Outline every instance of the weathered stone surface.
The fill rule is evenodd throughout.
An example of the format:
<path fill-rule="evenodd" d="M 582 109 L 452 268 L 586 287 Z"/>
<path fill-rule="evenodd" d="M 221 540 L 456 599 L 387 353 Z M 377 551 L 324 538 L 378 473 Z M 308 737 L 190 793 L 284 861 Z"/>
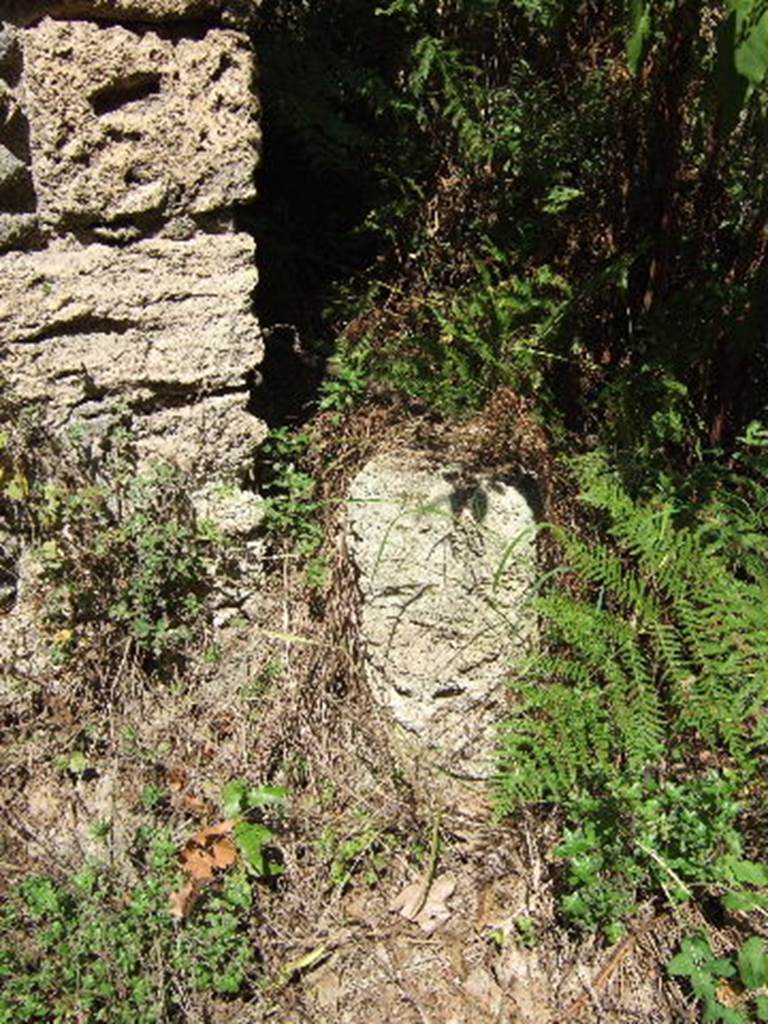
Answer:
<path fill-rule="evenodd" d="M 7 83 L 0 77 L 0 117 L 6 114 L 13 100 L 13 95 Z"/>
<path fill-rule="evenodd" d="M 33 214 L 11 214 L 4 212 L 0 212 L 0 250 L 8 248 L 20 248 L 33 240 L 37 233 L 37 217 Z"/>
<path fill-rule="evenodd" d="M 0 144 L 0 196 L 4 192 L 6 188 L 13 186 L 25 169 L 24 163 L 17 158 L 4 146 Z"/>
<path fill-rule="evenodd" d="M 39 625 L 39 611 L 42 601 L 42 571 L 39 561 L 29 549 L 23 548 L 14 570 L 14 600 L 9 610 L 3 609 L 0 615 L 0 709 L 11 694 L 14 684 L 24 683 L 27 679 L 42 678 L 50 667 L 50 660 L 46 647 L 46 640 Z"/>
<path fill-rule="evenodd" d="M 26 26 L 46 14 L 70 18 L 92 17 L 112 21 L 129 21 L 168 22 L 223 15 L 233 22 L 247 23 L 258 7 L 258 0 L 5 0 L 0 13 L 11 22 Z"/>
<path fill-rule="evenodd" d="M 26 144 L 28 129 L 19 101 L 21 64 L 17 32 L 0 24 L 0 249 L 24 244 L 34 236 L 28 216 L 34 210 L 34 197 Z"/>
<path fill-rule="evenodd" d="M 60 229 L 151 216 L 155 221 L 207 214 L 249 201 L 254 195 L 254 177 L 259 141 L 256 101 L 252 90 L 253 58 L 247 37 L 235 31 L 212 29 L 201 38 L 173 38 L 160 32 L 85 22 L 60 22 L 49 18 L 24 33 L 26 113 L 30 123 L 33 174 L 42 222 Z"/>
<path fill-rule="evenodd" d="M 183 461 L 228 464 L 263 435 L 263 427 L 243 411 L 246 400 L 246 374 L 261 360 L 263 343 L 251 311 L 251 297 L 257 278 L 253 262 L 253 240 L 247 235 L 201 235 L 190 241 L 145 240 L 123 249 L 101 245 L 78 247 L 62 243 L 37 253 L 7 253 L 3 258 L 4 289 L 0 295 L 0 345 L 7 351 L 4 368 L 21 400 L 44 402 L 51 422 L 61 426 L 76 416 L 97 417 L 115 400 L 148 412 L 142 419 L 143 444 Z M 211 445 L 203 451 L 186 451 L 203 443 Z M 192 409 L 189 404 L 209 394 Z M 145 435 L 155 432 L 153 443 Z"/>
<path fill-rule="evenodd" d="M 11 26 L 7 26 L 0 23 L 0 71 L 4 70 L 13 63 L 17 56 L 18 52 L 18 32 Z"/>
<path fill-rule="evenodd" d="M 207 483 L 194 494 L 191 499 L 199 519 L 211 521 L 226 537 L 247 537 L 255 532 L 262 523 L 265 513 L 265 500 L 251 491 L 247 491 L 231 484 L 212 481 Z"/>
<path fill-rule="evenodd" d="M 482 477 L 457 486 L 447 470 L 432 469 L 413 455 L 378 457 L 354 479 L 349 494 L 348 547 L 358 569 L 362 601 L 362 628 L 369 682 L 375 695 L 417 749 L 431 752 L 451 770 L 487 774 L 494 742 L 492 725 L 498 718 L 510 661 L 532 635 L 532 621 L 523 604 L 533 578 L 533 514 L 525 498 L 512 485 Z"/>
<path fill-rule="evenodd" d="M 262 342 L 251 304 L 256 281 L 253 239 L 235 232 L 235 207 L 252 199 L 260 139 L 252 47 L 246 35 L 221 26 L 247 24 L 254 0 L 0 0 L 0 375 L 20 402 L 33 404 L 53 435 L 66 437 L 69 428 L 96 460 L 114 429 L 128 430 L 141 472 L 152 459 L 173 462 L 184 472 L 199 514 L 212 519 L 231 539 L 231 552 L 239 550 L 237 572 L 229 566 L 215 596 L 216 623 L 232 618 L 260 589 L 264 539 L 257 535 L 264 502 L 237 486 L 267 428 L 247 411 L 249 375 L 262 359 Z M 39 620 L 45 593 L 25 545 L 11 549 L 0 525 L 0 615 L 0 703 L 29 678 L 51 677 L 46 637 Z"/>
<path fill-rule="evenodd" d="M 142 461 L 156 459 L 173 462 L 182 469 L 201 478 L 212 477 L 230 479 L 250 467 L 248 461 L 267 433 L 265 424 L 245 410 L 247 395 L 242 392 L 205 398 L 179 406 L 159 410 L 136 419 L 137 450 Z"/>

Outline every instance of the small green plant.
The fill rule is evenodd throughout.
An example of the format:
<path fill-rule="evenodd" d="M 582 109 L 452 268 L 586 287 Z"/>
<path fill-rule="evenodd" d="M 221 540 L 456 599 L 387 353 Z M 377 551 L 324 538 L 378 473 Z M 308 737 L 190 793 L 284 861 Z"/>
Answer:
<path fill-rule="evenodd" d="M 360 403 L 367 392 L 370 376 L 371 350 L 362 342 L 355 345 L 341 345 L 329 363 L 328 375 L 322 386 L 318 406 L 319 411 L 347 412 Z"/>
<path fill-rule="evenodd" d="M 366 371 L 371 378 L 450 417 L 480 409 L 498 387 L 509 384 L 527 395 L 543 387 L 544 371 L 553 360 L 563 359 L 552 344 L 567 306 L 569 291 L 566 282 L 546 266 L 524 278 L 508 272 L 508 260 L 502 252 L 489 246 L 483 258 L 475 261 L 473 278 L 461 288 L 444 291 L 433 289 L 398 313 L 396 322 L 381 317 L 364 347 Z"/>
<path fill-rule="evenodd" d="M 270 856 L 269 849 L 274 839 L 273 831 L 260 822 L 249 820 L 249 815 L 261 808 L 268 807 L 282 807 L 288 795 L 287 790 L 282 787 L 261 786 L 255 787 L 242 780 L 233 780 L 225 786 L 222 795 L 222 812 L 227 819 L 238 819 L 232 832 L 235 842 L 247 868 L 259 878 L 275 877 L 282 874 L 283 868 Z"/>
<path fill-rule="evenodd" d="M 243 700 L 258 703 L 282 677 L 285 672 L 285 666 L 280 658 L 270 658 L 256 673 L 254 677 L 242 687 L 241 693 Z"/>
<path fill-rule="evenodd" d="M 689 900 L 703 886 L 717 886 L 728 883 L 733 873 L 733 865 L 742 855 L 743 840 L 737 824 L 741 806 L 737 798 L 738 785 L 714 772 L 703 778 L 660 783 L 652 779 L 617 785 L 604 793 L 574 797 L 566 802 L 567 822 L 564 839 L 555 852 L 566 863 L 565 891 L 561 905 L 566 921 L 584 930 L 602 929 L 611 942 L 623 935 L 623 920 L 635 910 L 639 895 L 660 891 L 672 905 Z"/>
<path fill-rule="evenodd" d="M 13 888 L 0 907 L 0 1023 L 29 1024 L 39 1021 L 63 1022 L 77 1020 L 99 1021 L 108 1024 L 161 1024 L 184 1019 L 196 994 L 246 995 L 259 981 L 250 883 L 243 872 L 231 875 L 216 888 L 205 893 L 188 922 L 178 926 L 169 913 L 169 890 L 178 879 L 176 872 L 176 845 L 166 833 L 149 828 L 136 838 L 135 851 L 143 857 L 144 879 L 127 890 L 105 868 L 87 867 L 65 885 L 42 876 L 31 877 Z"/>
<path fill-rule="evenodd" d="M 536 922 L 533 918 L 526 916 L 518 916 L 513 922 L 516 940 L 521 947 L 528 949 L 533 949 L 536 945 L 538 941 L 538 931 Z"/>
<path fill-rule="evenodd" d="M 682 940 L 680 952 L 668 963 L 667 969 L 670 976 L 687 978 L 696 997 L 703 1005 L 702 1021 L 726 1024 L 748 1024 L 755 1021 L 768 1021 L 768 957 L 765 940 L 755 935 L 746 940 L 734 955 L 719 958 L 713 953 L 706 933 L 700 932 Z M 726 1005 L 724 998 L 727 992 L 731 997 Z"/>
<path fill-rule="evenodd" d="M 25 460 L 22 436 L 8 457 L 16 467 L 10 480 L 0 479 L 0 496 L 7 507 L 6 516 L 32 544 L 41 567 L 45 596 L 41 614 L 54 664 L 63 667 L 77 663 L 79 677 L 103 678 L 128 660 L 138 660 L 147 670 L 183 657 L 200 638 L 207 614 L 206 600 L 212 586 L 214 562 L 222 560 L 223 548 L 219 535 L 209 524 L 197 520 L 187 495 L 184 477 L 173 465 L 157 463 L 138 470 L 131 435 L 117 427 L 94 449 L 77 440 L 38 439 L 47 456 L 34 465 Z"/>
<path fill-rule="evenodd" d="M 144 808 L 149 811 L 154 811 L 161 807 L 167 799 L 167 793 L 164 788 L 154 783 L 150 783 L 143 788 L 141 795 L 141 802 Z"/>
<path fill-rule="evenodd" d="M 768 909 L 768 865 L 732 858 L 726 858 L 722 865 L 729 891 L 723 896 L 723 904 L 728 911 L 750 911 L 758 908 L 762 910 Z"/>
<path fill-rule="evenodd" d="M 299 558 L 308 559 L 317 553 L 324 536 L 322 527 L 318 520 L 322 505 L 315 497 L 316 482 L 313 476 L 301 467 L 311 442 L 311 437 L 307 432 L 293 433 L 287 428 L 277 428 L 270 433 L 261 450 L 263 485 L 265 497 L 264 527 L 275 536 L 287 538 Z"/>
<path fill-rule="evenodd" d="M 67 771 L 76 776 L 83 776 L 88 770 L 88 760 L 86 755 L 82 750 L 76 749 L 69 756 L 67 763 Z"/>
<path fill-rule="evenodd" d="M 332 826 L 325 828 L 316 841 L 315 846 L 320 858 L 328 867 L 331 884 L 339 890 L 346 890 L 357 876 L 370 886 L 376 885 L 390 861 L 396 842 L 394 837 L 384 832 L 372 822 L 362 819 L 361 826 L 342 837 Z"/>
<path fill-rule="evenodd" d="M 112 835 L 113 827 L 112 821 L 108 819 L 100 819 L 91 823 L 90 832 L 93 838 L 106 845 L 109 841 Z"/>

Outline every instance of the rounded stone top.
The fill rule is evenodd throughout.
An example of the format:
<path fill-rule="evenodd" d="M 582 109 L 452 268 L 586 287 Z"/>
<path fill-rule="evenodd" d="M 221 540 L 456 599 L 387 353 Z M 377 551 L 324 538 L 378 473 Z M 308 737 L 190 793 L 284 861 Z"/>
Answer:
<path fill-rule="evenodd" d="M 3 19 L 13 24 L 26 26 L 46 15 L 75 18 L 93 18 L 114 22 L 140 21 L 160 23 L 215 16 L 221 16 L 228 24 L 244 26 L 255 16 L 260 0 L 7 0 L 3 5 Z"/>

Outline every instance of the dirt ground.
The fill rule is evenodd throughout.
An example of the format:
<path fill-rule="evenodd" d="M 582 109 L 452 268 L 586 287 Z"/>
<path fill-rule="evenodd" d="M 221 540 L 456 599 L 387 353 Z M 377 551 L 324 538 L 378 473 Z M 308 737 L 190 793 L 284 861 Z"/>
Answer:
<path fill-rule="evenodd" d="M 679 935 L 692 921 L 646 911 L 619 946 L 606 949 L 596 938 L 578 942 L 560 927 L 555 912 L 557 822 L 530 816 L 495 824 L 487 789 L 436 775 L 427 766 L 399 759 L 358 675 L 344 671 L 344 660 L 328 650 L 325 626 L 279 585 L 264 599 L 272 614 L 272 626 L 237 625 L 225 631 L 219 664 L 197 669 L 192 687 L 182 680 L 137 691 L 119 702 L 72 703 L 65 691 L 35 687 L 5 706 L 2 751 L 2 810 L 5 828 L 0 857 L 6 883 L 36 870 L 64 878 L 89 858 L 109 859 L 131 884 L 130 844 L 143 815 L 141 793 L 152 783 L 172 793 L 168 816 L 180 843 L 215 815 L 222 784 L 233 777 L 287 785 L 293 798 L 278 827 L 278 845 L 286 871 L 275 887 L 262 891 L 260 952 L 269 986 L 250 1002 L 200 1005 L 190 1021 L 302 1024 L 557 1024 L 574 1021 L 679 1023 L 696 1019 L 679 988 L 662 971 Z M 409 885 L 425 897 L 425 911 L 435 891 L 446 895 L 412 921 L 392 906 Z M 65 767 L 73 749 L 88 748 L 88 771 L 75 775 Z M 107 840 L 94 824 L 109 821 Z"/>
<path fill-rule="evenodd" d="M 669 1024 L 698 1020 L 689 998 L 663 970 L 682 934 L 698 924 L 690 909 L 673 916 L 645 907 L 617 947 L 593 937 L 579 940 L 564 929 L 556 914 L 558 822 L 550 815 L 527 814 L 498 823 L 487 785 L 462 783 L 395 751 L 381 714 L 368 695 L 356 645 L 354 583 L 337 530 L 329 547 L 331 580 L 321 599 L 309 592 L 291 556 L 275 554 L 260 587 L 257 616 L 233 622 L 217 635 L 217 656 L 191 664 L 183 675 L 148 682 L 126 665 L 97 692 L 84 692 L 73 672 L 22 680 L 0 701 L 0 814 L 0 889 L 34 871 L 65 879 L 90 858 L 107 859 L 131 889 L 136 869 L 130 855 L 134 833 L 145 817 L 142 795 L 150 785 L 170 794 L 163 816 L 181 846 L 197 829 L 217 819 L 222 786 L 231 779 L 286 786 L 291 794 L 287 810 L 273 827 L 285 872 L 274 884 L 259 889 L 259 950 L 266 985 L 245 1002 L 203 1001 L 189 1011 L 192 1024 L 543 1024 L 578 1022 Z M 325 457 L 324 499 L 339 494 L 355 465 L 381 445 L 389 420 L 374 415 L 355 424 L 357 441 L 349 457 Z M 71 771 L 72 752 L 87 750 L 87 770 Z M 407 443 L 421 442 L 418 423 Z"/>

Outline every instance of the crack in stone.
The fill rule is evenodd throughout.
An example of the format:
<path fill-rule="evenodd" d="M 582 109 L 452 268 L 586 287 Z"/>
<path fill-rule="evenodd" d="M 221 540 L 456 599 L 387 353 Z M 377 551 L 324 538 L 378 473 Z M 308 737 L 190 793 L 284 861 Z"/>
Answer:
<path fill-rule="evenodd" d="M 67 337 L 86 335 L 96 335 L 112 334 L 123 335 L 139 326 L 134 321 L 95 316 L 88 314 L 64 321 L 57 321 L 28 336 L 17 338 L 15 343 L 21 345 L 31 344 L 56 340 Z"/>

